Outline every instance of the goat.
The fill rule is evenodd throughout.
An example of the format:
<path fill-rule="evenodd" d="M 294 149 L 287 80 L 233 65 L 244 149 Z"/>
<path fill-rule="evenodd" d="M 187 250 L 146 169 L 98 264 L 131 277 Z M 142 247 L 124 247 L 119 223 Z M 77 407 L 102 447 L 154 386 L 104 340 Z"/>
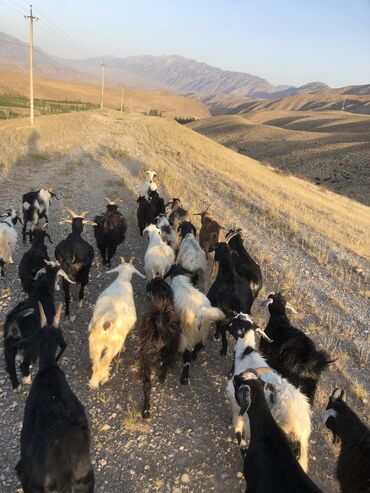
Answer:
<path fill-rule="evenodd" d="M 183 355 L 183 368 L 180 381 L 182 385 L 189 383 L 189 369 L 191 361 L 196 359 L 199 351 L 205 346 L 209 331 L 212 322 L 223 320 L 225 316 L 221 310 L 216 307 L 211 306 L 209 299 L 200 291 L 193 286 L 190 279 L 186 275 L 192 274 L 180 265 L 173 265 L 165 277 L 171 276 L 171 284 L 174 295 L 174 303 L 176 311 L 179 317 L 182 331 L 180 341 L 179 350 Z"/>
<path fill-rule="evenodd" d="M 333 443 L 341 441 L 341 448 L 338 459 L 336 469 L 336 475 L 340 485 L 342 493 L 369 493 L 370 489 L 370 470 L 369 466 L 370 450 L 370 430 L 368 426 L 360 420 L 354 411 L 350 408 L 346 402 L 346 395 L 345 390 L 335 389 L 330 396 L 324 415 L 325 426 L 333 432 Z"/>
<path fill-rule="evenodd" d="M 35 283 L 29 296 L 27 299 L 19 303 L 7 314 L 4 326 L 4 353 L 7 371 L 9 374 L 13 389 L 19 388 L 19 382 L 16 372 L 16 362 L 17 348 L 16 344 L 19 339 L 28 340 L 40 327 L 40 323 L 38 307 L 38 301 L 43 304 L 46 314 L 48 322 L 51 323 L 55 314 L 54 295 L 54 290 L 58 277 L 62 277 L 68 282 L 72 282 L 61 268 L 58 262 L 44 260 L 44 267 L 35 275 Z M 24 384 L 28 384 L 31 380 L 30 373 L 30 366 L 36 362 L 38 357 L 38 349 L 36 344 L 32 341 L 22 346 L 23 354 L 23 361 L 20 366 Z"/>
<path fill-rule="evenodd" d="M 156 225 L 152 224 L 144 228 L 144 233 L 148 233 L 149 239 L 149 244 L 144 256 L 144 268 L 147 280 L 149 282 L 156 277 L 163 277 L 169 270 L 175 260 L 175 255 L 173 249 L 162 240 L 160 230 Z"/>
<path fill-rule="evenodd" d="M 168 369 L 174 366 L 179 347 L 181 332 L 180 322 L 175 310 L 173 299 L 173 291 L 166 281 L 160 278 L 155 278 L 147 285 L 147 290 L 153 296 L 149 312 L 144 317 L 140 329 L 139 357 L 140 365 L 139 372 L 140 378 L 143 383 L 144 401 L 142 412 L 142 417 L 147 419 L 150 415 L 150 407 L 151 373 L 153 368 L 159 365 L 159 381 L 164 382 L 167 375 Z"/>
<path fill-rule="evenodd" d="M 317 349 L 313 341 L 300 330 L 291 325 L 286 313 L 286 309 L 293 309 L 280 293 L 270 293 L 267 299 L 262 304 L 268 307 L 270 314 L 270 318 L 265 330 L 266 335 L 273 341 L 270 343 L 261 339 L 260 349 L 270 366 L 272 367 L 291 383 L 301 390 L 309 399 L 312 406 L 314 400 L 317 384 L 321 374 L 334 360 L 330 360 L 328 353 Z"/>
<path fill-rule="evenodd" d="M 225 323 L 217 323 L 215 338 L 219 338 L 220 333 L 222 340 L 220 355 L 226 355 L 228 345 L 226 333 L 226 325 L 237 312 L 250 313 L 253 302 L 253 297 L 249 282 L 238 274 L 232 260 L 230 248 L 227 243 L 221 242 L 215 248 L 215 252 L 214 261 L 219 263 L 218 272 L 215 280 L 211 286 L 207 295 L 212 305 L 220 308 L 226 316 Z"/>
<path fill-rule="evenodd" d="M 251 378 L 251 373 L 247 371 L 233 378 L 233 389 L 234 399 L 238 404 L 241 413 L 246 414 L 250 423 L 251 435 L 250 443 L 245 455 L 243 471 L 247 486 L 247 493 L 320 493 L 319 489 L 305 473 L 295 458 L 285 434 L 277 424 L 270 410 L 263 383 L 259 380 Z"/>
<path fill-rule="evenodd" d="M 198 241 L 195 236 L 196 234 L 196 229 L 190 221 L 183 221 L 178 228 L 180 233 L 181 241 L 178 253 L 176 259 L 176 263 L 180 265 L 197 276 L 197 281 L 196 286 L 200 291 L 205 292 L 206 276 L 207 263 L 206 259 L 206 255 L 204 251 L 200 246 Z"/>
<path fill-rule="evenodd" d="M 165 214 L 166 212 L 165 202 L 163 198 L 159 196 L 158 192 L 156 190 L 154 191 L 150 191 L 148 195 L 149 195 L 149 200 L 152 205 L 154 205 L 155 209 L 155 217 L 156 217 L 162 214 Z"/>
<path fill-rule="evenodd" d="M 31 248 L 26 252 L 24 254 L 19 265 L 18 272 L 21 283 L 24 291 L 28 294 L 31 292 L 34 285 L 37 272 L 45 266 L 45 260 L 50 260 L 45 242 L 45 238 L 48 238 L 50 243 L 53 243 L 49 234 L 45 230 L 45 224 L 41 227 L 39 227 L 34 230 L 33 238 Z"/>
<path fill-rule="evenodd" d="M 92 493 L 94 489 L 94 475 L 90 459 L 90 435 L 88 421 L 84 407 L 70 388 L 64 373 L 59 367 L 57 363 L 66 348 L 66 344 L 59 326 L 62 306 L 60 305 L 51 323 L 49 323 L 40 302 L 39 307 L 40 328 L 32 337 L 37 345 L 40 356 L 39 370 L 30 390 L 26 403 L 20 441 L 21 449 L 21 457 L 16 467 L 16 472 L 25 493 L 49 493 L 53 492 L 64 493 L 78 492 L 83 493 Z M 60 350 L 57 356 L 58 345 Z"/>
<path fill-rule="evenodd" d="M 39 190 L 26 193 L 22 197 L 23 227 L 23 241 L 26 242 L 26 231 L 28 222 L 32 222 L 30 233 L 29 235 L 30 243 L 32 243 L 33 232 L 38 225 L 40 219 L 44 218 L 47 225 L 48 222 L 49 208 L 53 197 L 59 200 L 52 188 L 41 187 Z"/>
<path fill-rule="evenodd" d="M 145 276 L 136 269 L 133 264 L 133 257 L 127 264 L 122 256 L 121 263 L 122 264 L 106 273 L 118 273 L 118 277 L 100 295 L 95 305 L 93 315 L 89 325 L 89 344 L 90 356 L 92 364 L 92 375 L 89 382 L 90 388 L 96 389 L 99 385 L 108 381 L 111 361 L 121 350 L 124 345 L 127 335 L 136 323 L 136 313 L 131 282 L 132 275 L 136 274 L 145 280 Z"/>
<path fill-rule="evenodd" d="M 108 203 L 106 212 L 98 216 L 95 216 L 94 221 L 97 224 L 94 227 L 94 234 L 98 248 L 102 257 L 103 264 L 110 267 L 111 263 L 111 260 L 116 253 L 118 245 L 122 244 L 125 239 L 126 229 L 127 231 L 127 224 L 123 214 L 119 211 L 115 201 L 107 197 L 106 198 Z"/>
<path fill-rule="evenodd" d="M 4 267 L 6 263 L 13 264 L 14 262 L 12 257 L 15 249 L 18 237 L 15 227 L 18 221 L 22 222 L 17 213 L 14 209 L 8 209 L 1 217 L 7 218 L 0 222 L 0 267 L 1 277 L 5 277 L 4 271 Z"/>
<path fill-rule="evenodd" d="M 263 331 L 256 326 L 248 314 L 239 313 L 227 328 L 237 341 L 235 348 L 234 369 L 234 376 L 248 370 L 256 375 L 269 385 L 269 390 L 273 389 L 273 395 L 267 400 L 272 414 L 277 423 L 287 435 L 300 464 L 304 471 L 308 471 L 308 453 L 309 439 L 311 432 L 310 406 L 307 397 L 295 387 L 271 368 L 256 349 L 256 332 L 267 338 Z M 233 409 L 233 424 L 236 436 L 242 452 L 246 449 L 246 443 L 243 437 L 243 430 L 248 441 L 250 434 L 250 428 L 248 416 L 240 412 L 240 408 L 234 398 L 233 382 L 231 379 L 227 386 L 227 392 Z"/>
<path fill-rule="evenodd" d="M 151 169 L 146 171 L 147 176 L 145 181 L 142 185 L 140 194 L 143 196 L 149 195 L 149 193 L 157 190 L 157 186 L 155 182 L 153 180 L 157 175 L 155 171 Z"/>
<path fill-rule="evenodd" d="M 169 215 L 169 221 L 176 231 L 180 223 L 184 221 L 188 221 L 189 220 L 189 216 L 188 211 L 183 208 L 181 204 L 181 200 L 178 198 L 172 198 L 166 205 L 166 207 L 171 206 L 171 211 Z"/>
<path fill-rule="evenodd" d="M 58 244 L 55 249 L 55 257 L 60 263 L 63 269 L 74 283 L 80 284 L 79 299 L 79 306 L 82 307 L 84 295 L 84 291 L 89 279 L 89 274 L 94 255 L 94 250 L 92 246 L 84 240 L 81 236 L 82 231 L 85 224 L 97 225 L 97 224 L 86 219 L 87 211 L 78 214 L 71 210 L 67 209 L 72 219 L 63 220 L 59 224 L 72 223 L 72 233 Z M 69 283 L 63 278 L 62 283 L 65 299 L 65 315 L 71 322 L 70 311 L 70 290 Z"/>
<path fill-rule="evenodd" d="M 143 232 L 146 227 L 154 222 L 156 216 L 155 205 L 149 202 L 145 196 L 138 196 L 137 203 L 139 204 L 137 212 L 137 217 L 138 225 L 140 233 L 140 236 L 143 236 Z"/>
<path fill-rule="evenodd" d="M 165 214 L 160 214 L 158 219 L 157 222 L 157 226 L 161 231 L 161 236 L 164 242 L 165 241 L 175 252 L 176 246 L 176 233 L 175 231 L 170 224 Z"/>
<path fill-rule="evenodd" d="M 226 236 L 226 242 L 230 245 L 233 263 L 238 274 L 248 280 L 254 300 L 256 298 L 263 285 L 261 268 L 260 267 L 249 254 L 245 248 L 243 241 L 242 230 L 239 228 L 231 228 Z"/>
<path fill-rule="evenodd" d="M 199 234 L 199 241 L 200 245 L 205 252 L 208 260 L 209 253 L 215 250 L 216 245 L 220 242 L 225 241 L 224 228 L 213 217 L 208 211 L 210 205 L 203 212 L 197 213 L 193 215 L 201 215 L 201 228 Z"/>

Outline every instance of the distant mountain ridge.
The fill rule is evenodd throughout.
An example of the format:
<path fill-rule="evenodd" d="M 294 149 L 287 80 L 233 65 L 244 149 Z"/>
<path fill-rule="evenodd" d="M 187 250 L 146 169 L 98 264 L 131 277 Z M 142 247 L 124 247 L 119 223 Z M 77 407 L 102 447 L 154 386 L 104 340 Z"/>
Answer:
<path fill-rule="evenodd" d="M 169 55 L 155 56 L 147 55 L 122 58 L 109 56 L 80 60 L 60 59 L 35 46 L 34 58 L 35 68 L 39 76 L 52 76 L 56 75 L 62 79 L 81 81 L 97 81 L 100 75 L 99 65 L 103 59 L 107 65 L 107 81 L 115 85 L 124 83 L 145 88 L 165 88 L 183 94 L 191 94 L 198 97 L 204 97 L 217 93 L 221 93 L 242 98 L 256 99 L 273 98 L 297 94 L 302 91 L 310 92 L 318 87 L 328 87 L 324 84 L 316 82 L 307 84 L 299 88 L 292 86 L 275 86 L 263 78 L 247 73 L 223 70 L 200 62 L 177 55 Z M 4 68 L 22 70 L 28 70 L 28 44 L 4 33 L 0 33 L 0 61 Z"/>

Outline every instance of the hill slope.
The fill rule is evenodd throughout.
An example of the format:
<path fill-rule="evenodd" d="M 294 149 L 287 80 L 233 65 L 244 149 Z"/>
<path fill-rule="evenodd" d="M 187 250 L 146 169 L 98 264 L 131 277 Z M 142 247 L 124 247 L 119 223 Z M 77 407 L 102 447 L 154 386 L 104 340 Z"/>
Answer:
<path fill-rule="evenodd" d="M 191 128 L 238 152 L 263 161 L 286 172 L 305 177 L 318 184 L 370 205 L 370 193 L 369 189 L 370 171 L 368 164 L 370 159 L 370 115 L 357 115 L 341 112 L 258 111 L 244 116 L 222 116 L 214 117 L 189 124 Z"/>
<path fill-rule="evenodd" d="M 333 478 L 335 463 L 331 435 L 322 425 L 322 412 L 333 385 L 339 385 L 348 388 L 350 404 L 364 417 L 368 411 L 365 401 L 370 385 L 370 374 L 365 371 L 369 309 L 364 289 L 369 270 L 369 208 L 344 197 L 320 189 L 298 178 L 281 175 L 252 159 L 236 153 L 173 121 L 136 114 L 121 114 L 115 111 L 92 112 L 40 117 L 32 129 L 21 120 L 14 120 L 0 126 L 0 161 L 8 166 L 9 172 L 0 183 L 0 191 L 4 206 L 17 206 L 24 190 L 41 184 L 53 184 L 61 200 L 53 203 L 50 213 L 50 233 L 55 244 L 69 232 L 69 226 L 61 227 L 57 222 L 65 218 L 65 207 L 91 211 L 89 218 L 104 208 L 105 196 L 118 196 L 129 225 L 127 239 L 118 252 L 128 257 L 136 255 L 135 264 L 141 269 L 147 242 L 139 237 L 135 218 L 137 193 L 146 167 L 155 167 L 161 192 L 166 197 L 179 196 L 192 213 L 209 204 L 216 218 L 226 227 L 237 224 L 243 228 L 247 247 L 260 264 L 266 285 L 260 299 L 271 290 L 283 290 L 300 314 L 293 321 L 338 359 L 321 379 L 313 412 L 313 431 L 310 449 L 310 475 L 325 492 L 338 493 L 338 484 Z M 159 385 L 154 377 L 152 419 L 144 424 L 137 411 L 143 399 L 137 380 L 138 327 L 129 334 L 126 351 L 113 364 L 111 380 L 95 393 L 86 386 L 90 373 L 87 338 L 87 327 L 97 295 L 111 282 L 97 255 L 92 269 L 85 304 L 71 327 L 63 326 L 68 347 L 61 364 L 73 388 L 85 405 L 91 420 L 97 491 L 171 491 L 175 489 L 237 493 L 245 489 L 241 473 L 242 461 L 232 436 L 230 408 L 225 402 L 224 391 L 232 355 L 224 359 L 219 356 L 219 345 L 210 339 L 191 370 L 191 386 L 179 386 L 179 366 L 172 372 L 164 385 Z M 9 491 L 15 491 L 14 457 L 18 454 L 20 424 L 28 388 L 15 395 L 6 376 L 1 352 L 0 370 L 3 410 L 1 416 L 0 460 L 3 465 L 2 485 Z M 27 246 L 19 244 L 15 258 L 16 264 L 8 269 L 7 286 L 11 289 L 3 293 L 1 301 L 1 320 L 10 307 L 24 297 L 20 290 L 16 266 Z M 134 279 L 134 287 L 139 325 L 146 309 L 145 281 Z M 267 316 L 257 302 L 253 307 L 253 315 L 263 327 Z M 93 244 L 93 230 L 86 225 L 83 237 Z"/>

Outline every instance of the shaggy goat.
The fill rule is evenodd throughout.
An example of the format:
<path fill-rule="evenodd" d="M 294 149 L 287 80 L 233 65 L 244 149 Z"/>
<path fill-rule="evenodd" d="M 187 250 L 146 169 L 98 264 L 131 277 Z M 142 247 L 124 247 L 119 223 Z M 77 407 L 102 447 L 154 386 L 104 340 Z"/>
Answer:
<path fill-rule="evenodd" d="M 40 188 L 39 190 L 26 193 L 22 197 L 23 225 L 23 241 L 26 242 L 26 233 L 27 223 L 31 221 L 31 229 L 29 235 L 30 243 L 32 243 L 33 232 L 38 225 L 40 219 L 45 218 L 45 222 L 47 225 L 50 204 L 53 197 L 59 200 L 52 188 Z"/>
<path fill-rule="evenodd" d="M 248 280 L 254 300 L 257 297 L 259 292 L 263 285 L 261 267 L 253 259 L 246 250 L 243 241 L 242 230 L 239 228 L 234 228 L 229 230 L 226 236 L 226 242 L 230 245 L 233 263 L 239 276 L 243 277 Z"/>
<path fill-rule="evenodd" d="M 142 185 L 140 193 L 143 196 L 149 195 L 150 192 L 155 191 L 157 190 L 157 186 L 155 182 L 154 183 L 154 179 L 157 175 L 155 171 L 151 169 L 146 171 L 147 176 L 145 181 Z"/>
<path fill-rule="evenodd" d="M 243 471 L 247 486 L 247 493 L 320 493 L 319 489 L 304 472 L 295 458 L 285 434 L 277 424 L 271 413 L 266 397 L 266 388 L 261 381 L 251 378 L 251 373 L 247 371 L 234 377 L 233 383 L 234 399 L 238 404 L 241 413 L 248 415 L 251 431 L 251 437 L 249 446 L 245 454 Z"/>
<path fill-rule="evenodd" d="M 188 211 L 183 208 L 181 204 L 181 200 L 178 198 L 172 198 L 166 205 L 166 207 L 171 206 L 171 211 L 169 215 L 169 221 L 176 231 L 178 227 L 181 222 L 189 220 L 189 216 Z"/>
<path fill-rule="evenodd" d="M 309 439 L 311 431 L 310 406 L 307 397 L 270 367 L 256 349 L 256 339 L 255 332 L 259 332 L 264 337 L 268 337 L 254 323 L 248 314 L 239 313 L 232 321 L 228 328 L 230 332 L 237 341 L 235 348 L 234 376 L 249 370 L 269 385 L 269 393 L 273 388 L 273 393 L 269 396 L 268 401 L 271 412 L 277 423 L 287 435 L 302 468 L 307 472 L 308 466 L 308 453 Z M 226 387 L 233 410 L 233 424 L 235 433 L 242 450 L 245 450 L 245 442 L 243 438 L 243 429 L 248 440 L 250 436 L 249 417 L 240 412 L 240 407 L 235 401 L 233 383 L 231 379 Z M 256 377 L 252 374 L 251 378 Z"/>
<path fill-rule="evenodd" d="M 342 493 L 369 493 L 370 489 L 370 469 L 369 465 L 370 455 L 370 430 L 368 426 L 362 422 L 352 409 L 345 402 L 345 390 L 335 389 L 329 399 L 324 416 L 325 425 L 333 432 L 333 442 L 341 441 L 341 448 L 336 467 L 336 475 L 340 485 Z"/>
<path fill-rule="evenodd" d="M 144 317 L 140 329 L 139 358 L 140 364 L 139 375 L 143 383 L 144 401 L 142 412 L 143 418 L 148 418 L 150 414 L 151 373 L 153 368 L 159 367 L 159 381 L 164 382 L 167 375 L 168 369 L 174 366 L 179 347 L 181 333 L 180 322 L 175 310 L 173 299 L 173 292 L 170 286 L 162 278 L 155 278 L 147 285 L 147 290 L 153 296 L 149 312 Z"/>
<path fill-rule="evenodd" d="M 74 283 L 80 284 L 79 299 L 79 306 L 82 307 L 84 295 L 84 291 L 89 279 L 89 274 L 94 255 L 94 250 L 92 246 L 84 240 L 81 236 L 82 231 L 85 224 L 97 225 L 85 218 L 88 212 L 86 211 L 78 215 L 74 211 L 67 209 L 72 218 L 71 220 L 63 220 L 59 224 L 72 223 L 72 231 L 67 238 L 63 240 L 56 246 L 55 253 L 55 257 L 60 263 L 63 269 Z M 65 316 L 71 320 L 70 315 L 70 289 L 69 284 L 64 278 L 62 282 L 65 298 Z"/>
<path fill-rule="evenodd" d="M 197 278 L 196 286 L 200 291 L 205 292 L 207 263 L 206 259 L 206 255 L 204 251 L 200 246 L 198 241 L 195 236 L 196 234 L 196 229 L 190 221 L 185 221 L 180 224 L 178 228 L 180 232 L 181 242 L 176 259 L 176 263 L 180 265 L 185 269 L 195 274 Z"/>
<path fill-rule="evenodd" d="M 174 294 L 174 303 L 176 311 L 179 317 L 182 331 L 180 342 L 179 350 L 183 355 L 183 368 L 180 382 L 186 385 L 189 381 L 189 369 L 191 361 L 196 359 L 198 352 L 205 346 L 210 328 L 212 322 L 223 320 L 225 317 L 221 310 L 212 306 L 208 298 L 200 291 L 193 286 L 190 279 L 186 276 L 190 273 L 180 265 L 173 265 L 167 275 L 172 277 L 171 284 Z"/>
<path fill-rule="evenodd" d="M 6 263 L 13 264 L 14 262 L 12 256 L 14 252 L 16 245 L 18 237 L 17 232 L 15 228 L 17 221 L 21 221 L 17 213 L 14 209 L 8 209 L 1 217 L 1 218 L 5 217 L 5 219 L 0 222 L 0 268 L 1 276 L 4 277 L 4 267 Z"/>
<path fill-rule="evenodd" d="M 260 349 L 269 364 L 273 368 L 308 397 L 312 406 L 314 400 L 317 384 L 321 374 L 334 360 L 330 360 L 328 353 L 317 349 L 313 341 L 300 330 L 291 325 L 285 310 L 291 308 L 284 297 L 279 293 L 270 293 L 267 298 L 262 304 L 267 305 L 270 313 L 270 318 L 268 323 L 264 332 L 273 341 L 270 343 L 261 339 Z"/>
<path fill-rule="evenodd" d="M 164 242 L 166 242 L 175 252 L 176 246 L 176 233 L 175 231 L 170 224 L 165 214 L 161 214 L 158 219 L 157 222 L 157 226 L 160 230 L 161 232 L 161 236 Z"/>
<path fill-rule="evenodd" d="M 225 228 L 220 225 L 213 217 L 208 211 L 209 205 L 206 210 L 202 212 L 193 215 L 201 215 L 201 228 L 199 234 L 199 241 L 200 245 L 205 252 L 208 260 L 209 253 L 215 250 L 216 245 L 220 242 L 224 241 L 225 238 L 224 231 Z"/>
<path fill-rule="evenodd" d="M 121 350 L 128 334 L 135 324 L 136 320 L 136 313 L 131 282 L 132 275 L 135 274 L 144 279 L 146 278 L 133 266 L 133 257 L 128 264 L 121 256 L 121 264 L 107 273 L 118 273 L 118 277 L 101 293 L 95 305 L 93 315 L 89 325 L 89 344 L 90 356 L 92 363 L 92 375 L 89 384 L 91 388 L 96 388 L 100 385 L 108 381 L 111 361 Z"/>
<path fill-rule="evenodd" d="M 16 372 L 16 362 L 17 348 L 16 343 L 21 339 L 27 341 L 40 327 L 40 320 L 39 316 L 38 303 L 41 302 L 45 310 L 48 322 L 51 323 L 55 314 L 54 293 L 54 289 L 59 275 L 68 282 L 72 282 L 61 268 L 59 263 L 50 261 L 44 260 L 44 267 L 35 275 L 35 283 L 30 295 L 27 299 L 17 304 L 7 315 L 4 325 L 4 353 L 7 372 L 8 370 L 13 389 L 18 388 L 19 382 Z M 22 344 L 23 356 L 23 361 L 20 366 L 23 379 L 23 383 L 30 383 L 30 366 L 36 362 L 38 357 L 38 349 L 37 344 L 31 340 L 27 343 Z"/>
<path fill-rule="evenodd" d="M 207 295 L 213 306 L 217 306 L 223 311 L 226 316 L 225 323 L 217 323 L 215 338 L 217 339 L 221 333 L 222 343 L 220 353 L 222 355 L 226 355 L 228 345 L 226 333 L 226 326 L 235 314 L 241 312 L 246 313 L 250 313 L 253 302 L 253 295 L 249 283 L 244 277 L 240 277 L 236 270 L 232 260 L 230 248 L 227 243 L 218 243 L 215 249 L 214 261 L 219 265 L 217 276 L 210 288 Z"/>
<path fill-rule="evenodd" d="M 31 247 L 23 256 L 19 265 L 18 273 L 24 291 L 29 294 L 32 290 L 35 283 L 35 277 L 38 271 L 45 266 L 45 260 L 50 260 L 48 255 L 47 248 L 45 244 L 45 238 L 48 238 L 50 243 L 52 243 L 50 236 L 45 230 L 45 224 L 41 227 L 39 227 L 34 230 L 33 238 Z"/>
<path fill-rule="evenodd" d="M 166 212 L 165 202 L 163 198 L 159 196 L 158 192 L 156 190 L 154 191 L 149 192 L 149 200 L 151 204 L 155 207 L 155 217 L 156 217 L 162 214 L 165 214 Z"/>
<path fill-rule="evenodd" d="M 108 202 L 106 212 L 98 216 L 95 216 L 94 221 L 97 224 L 94 227 L 94 234 L 98 248 L 102 257 L 103 265 L 111 266 L 111 260 L 116 253 L 118 245 L 122 244 L 125 239 L 125 236 L 127 228 L 127 224 L 125 219 L 121 212 L 118 209 L 118 207 L 112 199 L 105 197 Z"/>
<path fill-rule="evenodd" d="M 39 304 L 41 328 L 32 337 L 37 345 L 40 356 L 39 371 L 35 378 L 26 402 L 21 437 L 21 458 L 16 467 L 17 476 L 20 480 L 25 493 L 49 493 L 53 492 L 64 493 L 92 493 L 94 489 L 94 475 L 90 459 L 90 435 L 88 422 L 84 407 L 70 388 L 64 373 L 59 367 L 57 363 L 66 347 L 66 344 L 59 326 L 62 306 L 60 305 L 51 323 L 48 322 L 41 304 Z M 58 346 L 61 350 L 56 357 Z"/>
<path fill-rule="evenodd" d="M 160 230 L 156 225 L 152 224 L 144 229 L 144 233 L 148 233 L 149 237 L 149 244 L 145 253 L 144 260 L 144 268 L 147 280 L 149 282 L 156 277 L 163 277 L 168 272 L 175 260 L 175 255 L 173 249 L 162 240 Z"/>
<path fill-rule="evenodd" d="M 140 235 L 143 236 L 143 232 L 146 227 L 154 222 L 156 216 L 155 205 L 149 202 L 145 196 L 138 196 L 137 203 L 139 204 L 137 212 L 137 218 Z"/>

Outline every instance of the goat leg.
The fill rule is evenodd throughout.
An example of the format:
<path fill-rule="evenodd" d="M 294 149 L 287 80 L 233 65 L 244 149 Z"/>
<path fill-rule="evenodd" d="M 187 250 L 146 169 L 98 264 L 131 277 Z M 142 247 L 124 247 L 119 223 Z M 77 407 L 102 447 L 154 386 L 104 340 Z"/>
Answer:
<path fill-rule="evenodd" d="M 9 339 L 4 341 L 4 355 L 6 364 L 6 368 L 9 374 L 12 386 L 13 389 L 17 389 L 19 385 L 19 381 L 17 377 L 16 370 L 16 365 L 15 361 L 17 352 L 17 348 L 13 347 L 14 339 Z"/>
<path fill-rule="evenodd" d="M 225 356 L 227 353 L 228 344 L 226 330 L 226 325 L 221 322 L 220 324 L 221 340 L 221 346 L 220 355 Z"/>
<path fill-rule="evenodd" d="M 192 353 L 187 349 L 186 348 L 183 354 L 183 364 L 184 364 L 180 380 L 180 383 L 184 385 L 189 383 L 189 371 L 190 365 L 192 358 Z"/>
<path fill-rule="evenodd" d="M 150 403 L 151 381 L 151 372 L 150 368 L 151 367 L 146 364 L 145 363 L 144 371 L 143 384 L 144 398 L 144 402 L 142 412 L 142 418 L 146 419 L 150 417 Z"/>

